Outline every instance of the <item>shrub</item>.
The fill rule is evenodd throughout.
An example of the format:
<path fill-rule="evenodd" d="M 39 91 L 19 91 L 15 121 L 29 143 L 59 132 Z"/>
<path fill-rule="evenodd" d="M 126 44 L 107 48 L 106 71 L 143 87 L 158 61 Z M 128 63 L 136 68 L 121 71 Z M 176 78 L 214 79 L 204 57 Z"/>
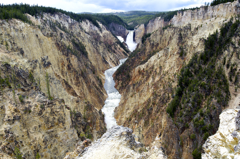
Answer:
<path fill-rule="evenodd" d="M 76 47 L 78 51 L 82 52 L 84 55 L 84 56 L 88 57 L 88 53 L 84 45 L 81 41 L 76 42 L 73 38 L 72 40 L 72 44 Z"/>
<path fill-rule="evenodd" d="M 180 53 L 180 57 L 183 57 L 185 54 L 183 48 L 181 46 L 180 51 L 181 49 Z"/>
<path fill-rule="evenodd" d="M 47 90 L 48 98 L 49 100 L 53 100 L 53 98 L 50 93 L 50 89 L 49 76 L 47 72 L 46 73 L 46 80 Z"/>
<path fill-rule="evenodd" d="M 176 111 L 178 104 L 179 106 L 179 97 L 177 96 L 175 96 L 171 103 L 170 102 L 167 108 L 167 113 L 170 114 L 171 117 L 175 116 L 174 115 L 175 109 Z"/>
<path fill-rule="evenodd" d="M 201 159 L 201 152 L 197 149 L 195 149 L 192 153 L 194 159 Z"/>
<path fill-rule="evenodd" d="M 85 135 L 82 131 L 80 134 L 80 137 L 85 137 Z"/>
<path fill-rule="evenodd" d="M 142 43 L 144 43 L 145 42 L 147 38 L 151 36 L 151 33 L 147 33 L 149 34 L 144 34 L 144 36 L 142 38 Z"/>
<path fill-rule="evenodd" d="M 42 104 L 41 106 L 40 104 L 40 108 L 43 109 L 46 107 Z"/>
<path fill-rule="evenodd" d="M 209 133 L 207 132 L 205 133 L 204 134 L 203 138 L 204 142 L 209 136 Z"/>
<path fill-rule="evenodd" d="M 204 125 L 204 122 L 202 118 L 199 122 L 200 125 Z"/>
<path fill-rule="evenodd" d="M 209 129 L 208 128 L 206 125 L 202 127 L 202 131 L 205 132 Z"/>
<path fill-rule="evenodd" d="M 29 75 L 29 79 L 31 82 L 32 84 L 34 82 L 34 78 L 32 72 L 30 72 Z"/>
<path fill-rule="evenodd" d="M 19 95 L 19 101 L 22 103 L 24 103 L 24 99 L 23 99 L 22 95 Z"/>
<path fill-rule="evenodd" d="M 190 137 L 192 140 L 196 138 L 196 135 L 195 134 L 191 134 Z"/>
<path fill-rule="evenodd" d="M 86 137 L 89 139 L 93 139 L 93 138 L 92 134 L 88 133 Z"/>
<path fill-rule="evenodd" d="M 37 153 L 35 158 L 38 159 L 40 159 L 42 157 L 38 154 L 40 153 Z"/>
<path fill-rule="evenodd" d="M 15 147 L 14 152 L 16 158 L 19 159 L 23 159 L 22 156 L 22 155 L 18 147 Z"/>

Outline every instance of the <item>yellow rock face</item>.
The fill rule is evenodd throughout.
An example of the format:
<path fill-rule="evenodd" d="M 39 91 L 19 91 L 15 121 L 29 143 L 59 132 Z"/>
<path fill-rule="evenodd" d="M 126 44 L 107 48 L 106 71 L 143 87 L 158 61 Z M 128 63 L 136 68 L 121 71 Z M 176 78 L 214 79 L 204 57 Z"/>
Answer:
<path fill-rule="evenodd" d="M 79 23 L 65 15 L 59 13 L 54 15 L 44 14 L 42 18 L 38 18 L 27 15 L 33 23 L 32 25 L 27 24 L 15 19 L 7 21 L 0 19 L 0 73 L 1 79 L 9 79 L 10 87 L 5 83 L 1 91 L 0 104 L 1 111 L 0 118 L 0 148 L 4 155 L 14 156 L 15 148 L 18 148 L 19 153 L 26 158 L 35 158 L 38 152 L 41 158 L 63 158 L 67 152 L 73 151 L 77 142 L 88 138 L 95 140 L 100 137 L 105 131 L 104 116 L 100 110 L 104 104 L 106 93 L 103 87 L 104 76 L 104 72 L 107 68 L 117 65 L 119 60 L 129 55 L 119 46 L 118 41 L 101 23 L 99 29 L 87 20 Z"/>
<path fill-rule="evenodd" d="M 234 15 L 239 14 L 239 3 L 235 1 L 234 3 L 222 4 L 214 7 L 210 7 L 207 9 L 203 8 L 193 11 L 185 11 L 176 15 L 167 25 L 171 24 L 173 25 L 163 29 L 162 26 L 167 26 L 161 22 L 161 18 L 150 21 L 147 28 L 140 26 L 138 31 L 140 35 L 144 29 L 146 33 L 151 33 L 151 36 L 146 40 L 144 44 L 140 43 L 138 47 L 138 54 L 133 59 L 129 58 L 124 65 L 132 68 L 128 70 L 130 76 L 125 76 L 122 74 L 115 76 L 116 86 L 122 96 L 120 104 L 115 111 L 115 116 L 119 125 L 123 125 L 132 129 L 137 136 L 138 140 L 149 146 L 160 131 L 160 139 L 161 145 L 166 151 L 169 158 L 179 156 L 183 158 L 192 158 L 192 154 L 194 143 L 189 138 L 190 131 L 180 132 L 166 112 L 166 106 L 171 101 L 174 89 L 173 89 L 177 84 L 177 76 L 183 65 L 187 64 L 193 54 L 203 51 L 204 47 L 204 38 L 206 38 L 218 29 Z M 180 54 L 183 47 L 185 56 L 181 58 Z M 151 53 L 153 55 L 148 58 L 148 57 Z M 140 36 L 134 36 L 139 38 Z"/>

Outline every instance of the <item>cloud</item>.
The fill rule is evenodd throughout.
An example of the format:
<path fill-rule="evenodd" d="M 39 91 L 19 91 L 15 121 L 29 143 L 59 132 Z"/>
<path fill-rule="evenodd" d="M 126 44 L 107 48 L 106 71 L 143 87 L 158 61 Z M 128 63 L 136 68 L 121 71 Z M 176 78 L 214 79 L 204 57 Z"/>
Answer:
<path fill-rule="evenodd" d="M 158 11 L 165 11 L 177 9 L 182 8 L 186 8 L 191 7 L 200 6 L 204 4 L 204 2 L 211 2 L 211 0 L 113 0 L 60 0 L 43 0 L 39 1 L 35 0 L 0 0 L 0 3 L 6 4 L 19 3 L 23 3 L 32 4 L 30 5 L 36 4 L 44 6 L 48 6 L 57 8 L 61 9 L 78 13 L 83 12 L 103 13 L 104 12 L 116 12 L 134 10 Z"/>

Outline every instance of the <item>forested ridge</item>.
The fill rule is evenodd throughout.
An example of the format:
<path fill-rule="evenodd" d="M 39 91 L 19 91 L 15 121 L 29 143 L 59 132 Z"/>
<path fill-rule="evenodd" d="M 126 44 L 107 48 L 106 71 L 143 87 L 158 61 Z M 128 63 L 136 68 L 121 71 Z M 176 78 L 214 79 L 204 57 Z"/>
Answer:
<path fill-rule="evenodd" d="M 119 17 L 114 15 L 110 15 L 90 14 L 77 14 L 72 12 L 68 12 L 61 9 L 58 9 L 50 7 L 45 7 L 36 5 L 22 4 L 16 4 L 6 5 L 0 4 L 0 19 L 10 19 L 14 18 L 22 20 L 22 21 L 30 23 L 30 22 L 26 16 L 25 13 L 29 14 L 33 16 L 42 16 L 44 12 L 45 13 L 55 14 L 58 13 L 62 13 L 69 16 L 73 19 L 79 22 L 86 19 L 92 22 L 95 26 L 99 27 L 97 21 L 100 21 L 102 24 L 107 26 L 108 25 L 113 22 L 117 24 L 124 25 L 122 26 L 127 27 L 127 24 Z"/>
<path fill-rule="evenodd" d="M 166 109 L 167 113 L 172 117 L 175 122 L 175 124 L 179 129 L 182 132 L 190 127 L 192 121 L 196 134 L 192 134 L 194 140 L 196 136 L 201 136 L 201 142 L 196 144 L 196 146 L 192 154 L 195 159 L 201 159 L 201 149 L 202 145 L 209 136 L 214 134 L 218 130 L 219 123 L 214 120 L 213 116 L 219 116 L 222 111 L 228 104 L 229 98 L 230 100 L 229 84 L 228 80 L 238 87 L 238 74 L 236 64 L 230 62 L 230 58 L 226 63 L 226 57 L 223 58 L 224 59 L 222 64 L 217 64 L 222 58 L 224 52 L 230 45 L 235 45 L 232 41 L 232 37 L 236 36 L 240 23 L 238 19 L 236 20 L 231 19 L 231 20 L 220 28 L 220 32 L 217 31 L 208 37 L 205 41 L 204 51 L 200 54 L 195 54 L 187 65 L 181 69 L 178 79 L 178 85 L 174 97 Z M 226 76 L 224 70 L 230 70 L 228 77 Z"/>
<path fill-rule="evenodd" d="M 212 6 L 217 5 L 222 3 L 233 2 L 235 1 L 233 0 L 213 0 L 210 5 Z"/>

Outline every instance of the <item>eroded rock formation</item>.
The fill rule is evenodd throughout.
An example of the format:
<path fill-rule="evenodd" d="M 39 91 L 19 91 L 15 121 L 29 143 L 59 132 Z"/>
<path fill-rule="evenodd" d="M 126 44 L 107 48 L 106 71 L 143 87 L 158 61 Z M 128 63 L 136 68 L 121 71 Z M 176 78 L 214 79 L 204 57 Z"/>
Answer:
<path fill-rule="evenodd" d="M 25 23 L 19 20 L 14 19 L 10 20 L 0 20 L 0 81 L 1 91 L 0 109 L 1 107 L 0 123 L 1 136 L 0 150 L 5 156 L 9 155 L 13 157 L 18 153 L 27 158 L 34 158 L 39 155 L 43 158 L 63 158 L 67 152 L 73 151 L 77 142 L 88 138 L 94 140 L 100 137 L 106 130 L 104 122 L 104 117 L 100 109 L 101 109 L 106 98 L 106 93 L 103 87 L 104 73 L 106 69 L 119 63 L 119 59 L 125 58 L 128 54 L 119 44 L 119 41 L 99 22 L 99 28 L 95 26 L 87 20 L 78 22 L 65 15 L 60 13 L 52 15 L 44 13 L 42 16 L 36 17 L 28 16 L 32 24 Z"/>
<path fill-rule="evenodd" d="M 112 159 L 121 159 L 125 158 L 138 159 L 146 158 L 151 159 L 165 159 L 167 158 L 158 143 L 158 138 L 153 144 L 153 145 L 152 149 L 147 152 L 147 151 L 140 142 L 136 142 L 132 133 L 132 130 L 128 128 L 120 126 L 114 126 L 105 133 L 101 138 L 90 145 L 91 146 L 85 147 L 84 145 L 88 145 L 89 141 L 85 141 L 81 143 L 73 153 L 69 153 L 65 158 L 66 159 L 76 159 L 74 158 L 83 159 L 107 159 L 105 158 Z"/>
<path fill-rule="evenodd" d="M 127 36 L 129 31 L 123 26 L 115 23 L 111 23 L 108 27 L 109 29 L 114 35 L 119 36 L 121 36 L 126 42 L 126 38 Z"/>
<path fill-rule="evenodd" d="M 150 37 L 145 40 L 144 44 L 140 43 L 137 49 L 115 74 L 116 87 L 122 95 L 122 98 L 119 106 L 114 113 L 119 125 L 131 128 L 140 141 L 146 145 L 151 145 L 158 133 L 160 133 L 160 142 L 169 158 L 193 158 L 192 153 L 196 149 L 204 142 L 204 136 L 201 129 L 200 132 L 195 126 L 194 120 L 188 123 L 184 119 L 189 117 L 197 119 L 201 117 L 199 113 L 188 115 L 182 115 L 187 114 L 179 111 L 175 114 L 181 114 L 179 118 L 170 117 L 166 112 L 166 108 L 168 104 L 175 96 L 179 72 L 189 61 L 195 53 L 198 55 L 205 50 L 205 39 L 212 34 L 221 28 L 224 24 L 230 20 L 231 16 L 236 16 L 239 12 L 239 4 L 236 0 L 235 2 L 223 4 L 206 9 L 202 8 L 198 10 L 184 12 L 174 17 L 170 22 L 171 26 L 160 27 L 152 33 Z M 238 89 L 234 89 L 235 85 L 234 80 L 230 80 L 230 71 L 228 67 L 236 63 L 236 70 L 238 70 L 237 53 L 239 49 L 238 38 L 238 28 L 231 43 L 224 48 L 224 54 L 217 61 L 216 67 L 221 66 L 225 57 L 229 64 L 224 70 L 228 78 L 230 85 L 230 93 L 232 98 L 238 93 Z M 217 131 L 219 122 L 218 117 L 224 107 L 212 100 L 212 104 L 215 105 L 215 110 L 212 110 L 209 118 L 204 119 L 204 123 L 213 125 L 212 131 Z M 197 17 L 193 15 L 198 15 L 203 14 L 202 11 L 205 11 L 203 16 Z M 192 13 L 192 17 L 187 18 L 190 12 Z M 188 109 L 184 108 L 185 113 Z M 201 106 L 205 110 L 204 105 Z"/>
<path fill-rule="evenodd" d="M 219 26 L 219 22 L 215 19 L 224 19 L 239 14 L 240 10 L 239 2 L 237 1 L 232 2 L 234 3 L 224 3 L 214 6 L 203 6 L 198 9 L 192 10 L 183 11 L 179 11 L 170 21 L 164 21 L 164 19 L 160 17 L 158 17 L 149 21 L 149 22 L 145 27 L 143 24 L 139 26 L 135 29 L 135 41 L 140 42 L 143 35 L 145 34 L 152 33 L 160 28 L 162 28 L 170 25 L 178 27 L 182 27 L 191 24 L 192 28 L 195 28 L 201 26 L 201 27 L 205 27 L 205 30 L 208 30 L 210 26 L 211 27 Z"/>
<path fill-rule="evenodd" d="M 204 153 L 203 153 L 202 157 L 203 159 L 224 158 L 232 158 L 236 159 L 240 157 L 240 150 L 239 139 L 240 141 L 239 134 L 239 129 L 240 113 L 239 109 L 228 109 L 224 111 L 223 111 L 220 116 L 220 123 L 218 131 L 214 135 L 209 137 L 203 146 Z"/>

